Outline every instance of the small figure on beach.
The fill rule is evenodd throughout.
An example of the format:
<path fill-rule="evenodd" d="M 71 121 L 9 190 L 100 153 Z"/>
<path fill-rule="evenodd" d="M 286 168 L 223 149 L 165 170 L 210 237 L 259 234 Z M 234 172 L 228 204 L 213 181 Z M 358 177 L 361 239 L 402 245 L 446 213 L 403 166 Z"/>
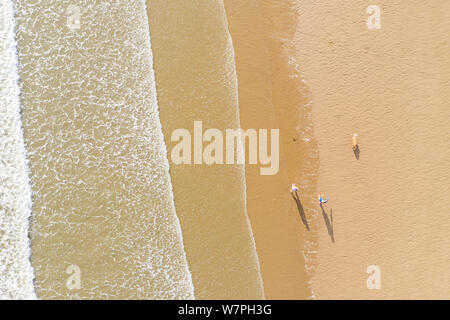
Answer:
<path fill-rule="evenodd" d="M 299 189 L 295 184 L 292 184 L 290 192 L 292 193 L 296 192 L 294 193 L 297 193 Z"/>
<path fill-rule="evenodd" d="M 352 146 L 354 152 L 355 150 L 355 152 L 359 149 L 357 137 L 357 134 L 355 133 L 352 138 Z"/>
<path fill-rule="evenodd" d="M 325 201 L 323 195 L 319 195 L 318 199 L 319 199 L 320 204 L 324 204 L 328 202 L 329 198 L 328 196 L 326 200 Z"/>
<path fill-rule="evenodd" d="M 355 133 L 352 138 L 352 146 L 356 159 L 359 160 L 360 155 L 360 151 L 357 136 L 357 134 Z"/>

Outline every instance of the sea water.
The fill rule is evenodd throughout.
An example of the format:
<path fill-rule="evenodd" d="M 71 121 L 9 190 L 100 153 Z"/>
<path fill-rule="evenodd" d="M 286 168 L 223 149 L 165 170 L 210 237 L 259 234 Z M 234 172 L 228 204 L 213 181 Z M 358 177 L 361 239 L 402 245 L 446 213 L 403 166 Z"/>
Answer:
<path fill-rule="evenodd" d="M 157 104 L 146 6 L 144 0 L 96 1 L 45 0 L 41 1 L 15 0 L 24 130 L 29 155 L 33 196 L 31 240 L 31 259 L 35 272 L 35 286 L 38 297 L 47 299 L 66 298 L 94 298 L 103 299 L 122 298 L 157 299 L 194 298 L 193 287 L 184 251 L 182 234 L 175 210 L 166 148 L 163 138 Z M 25 192 L 24 199 L 28 201 L 29 197 Z M 18 157 L 24 153 L 19 149 Z M 26 184 L 25 174 L 21 173 Z"/>
<path fill-rule="evenodd" d="M 0 2 L 0 299 L 35 299 L 33 284 L 33 271 L 30 261 L 30 250 L 28 234 L 29 228 L 29 219 L 31 212 L 31 190 L 28 175 L 28 167 L 23 135 L 20 111 L 19 91 L 16 46 L 14 34 L 14 14 L 12 1 L 4 0 Z"/>

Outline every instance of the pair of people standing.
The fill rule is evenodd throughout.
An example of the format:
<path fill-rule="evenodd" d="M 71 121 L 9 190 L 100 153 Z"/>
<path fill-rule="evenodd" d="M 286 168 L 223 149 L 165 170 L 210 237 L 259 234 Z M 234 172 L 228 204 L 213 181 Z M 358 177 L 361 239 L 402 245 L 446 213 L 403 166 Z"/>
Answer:
<path fill-rule="evenodd" d="M 324 199 L 323 195 L 319 195 L 318 199 L 320 204 L 324 204 L 328 202 L 329 198 L 328 196 L 325 201 L 325 199 Z M 290 192 L 292 193 L 296 193 L 297 194 L 299 190 L 299 188 L 294 184 L 292 184 Z"/>

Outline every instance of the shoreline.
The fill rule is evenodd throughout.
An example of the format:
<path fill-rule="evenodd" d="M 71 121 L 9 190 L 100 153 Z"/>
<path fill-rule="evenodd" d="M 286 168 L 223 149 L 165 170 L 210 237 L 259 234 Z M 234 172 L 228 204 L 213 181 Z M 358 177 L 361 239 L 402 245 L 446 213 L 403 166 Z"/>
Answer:
<path fill-rule="evenodd" d="M 305 270 L 303 231 L 304 227 L 299 218 L 298 210 L 289 192 L 290 180 L 281 137 L 280 142 L 280 165 L 278 173 L 272 176 L 265 176 L 260 173 L 256 165 L 246 164 L 247 200 L 247 208 L 252 227 L 261 268 L 266 299 L 304 299 L 312 295 L 308 287 L 308 276 Z M 266 128 L 279 129 L 281 134 L 293 124 L 278 120 L 273 103 L 270 63 L 271 58 L 264 35 L 263 22 L 264 17 L 260 13 L 257 1 L 248 1 L 244 3 L 238 0 L 225 0 L 230 32 L 232 36 L 236 60 L 236 65 L 239 87 L 239 109 L 242 130 Z M 274 57 L 282 60 L 284 57 Z"/>
<path fill-rule="evenodd" d="M 239 128 L 239 115 L 234 56 L 222 0 L 209 1 L 206 3 L 202 0 L 177 0 L 169 2 L 162 0 L 147 0 L 147 9 L 150 25 L 158 101 L 162 127 L 169 153 L 176 144 L 170 140 L 174 130 L 191 127 L 194 121 L 202 121 L 205 129 L 215 128 L 223 132 L 227 129 Z M 181 224 L 186 254 L 195 289 L 195 298 L 200 299 L 264 299 L 264 292 L 257 253 L 255 249 L 251 227 L 247 215 L 245 169 L 243 165 L 204 165 L 175 164 L 169 158 L 176 210 Z M 218 188 L 227 192 L 212 192 Z M 192 35 L 196 36 L 196 41 L 192 41 Z"/>

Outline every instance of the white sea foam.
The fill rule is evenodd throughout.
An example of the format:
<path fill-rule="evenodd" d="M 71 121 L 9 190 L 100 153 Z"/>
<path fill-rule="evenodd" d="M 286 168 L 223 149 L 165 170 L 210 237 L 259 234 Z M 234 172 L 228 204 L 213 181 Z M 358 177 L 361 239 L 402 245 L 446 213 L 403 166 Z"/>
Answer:
<path fill-rule="evenodd" d="M 104 299 L 189 299 L 194 297 L 192 282 L 184 251 L 181 230 L 175 211 L 167 155 L 158 112 L 147 16 L 144 0 L 97 1 L 48 0 L 44 1 L 15 0 L 24 126 L 30 162 L 33 197 L 33 210 L 31 242 L 36 291 L 39 298 Z M 79 270 L 81 279 L 79 289 L 67 284 L 69 266 L 75 266 L 71 270 Z"/>
<path fill-rule="evenodd" d="M 0 299 L 35 299 L 33 284 L 33 271 L 30 261 L 30 250 L 28 234 L 29 222 L 31 211 L 31 190 L 29 182 L 25 147 L 24 143 L 20 112 L 18 74 L 15 36 L 14 35 L 14 14 L 12 0 L 1 0 L 0 5 Z"/>

